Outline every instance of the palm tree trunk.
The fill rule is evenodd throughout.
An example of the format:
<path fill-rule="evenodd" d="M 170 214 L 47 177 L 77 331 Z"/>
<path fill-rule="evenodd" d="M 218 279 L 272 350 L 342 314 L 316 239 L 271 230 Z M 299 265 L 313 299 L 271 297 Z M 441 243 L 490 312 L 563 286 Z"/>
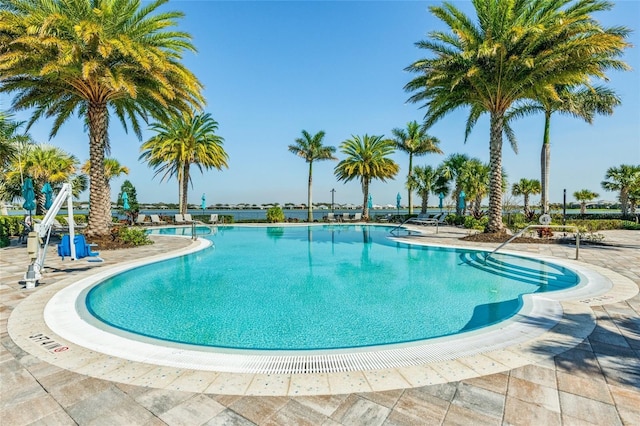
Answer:
<path fill-rule="evenodd" d="M 628 212 L 628 208 L 629 192 L 627 188 L 622 188 L 620 192 L 620 194 L 621 210 L 623 219 L 627 217 Z"/>
<path fill-rule="evenodd" d="M 110 227 L 112 222 L 111 203 L 110 195 L 111 193 L 110 188 L 110 184 L 109 179 L 105 178 L 105 192 L 106 196 L 104 199 L 105 204 L 104 205 L 105 212 L 108 214 L 109 220 L 109 225 Z"/>
<path fill-rule="evenodd" d="M 529 198 L 528 193 L 525 193 L 524 196 L 524 211 L 525 217 L 528 217 L 529 215 Z"/>
<path fill-rule="evenodd" d="M 90 205 L 88 222 L 88 226 L 86 232 L 86 236 L 104 236 L 109 234 L 110 228 L 110 216 L 105 209 L 105 200 L 108 196 L 106 193 L 105 183 L 104 158 L 107 136 L 108 111 L 106 103 L 102 102 L 97 103 L 90 102 L 88 110 L 89 133 L 90 143 L 90 171 L 89 175 L 90 179 L 90 192 L 89 197 Z"/>
<path fill-rule="evenodd" d="M 428 206 L 428 192 L 424 192 L 426 193 L 422 194 L 421 213 L 424 214 L 427 212 Z"/>
<path fill-rule="evenodd" d="M 308 186 L 308 222 L 311 223 L 313 222 L 313 216 L 312 195 L 312 161 L 310 161 L 309 164 Z"/>
<path fill-rule="evenodd" d="M 369 179 L 364 178 L 362 181 L 362 187 L 364 199 L 363 202 L 363 218 L 364 220 L 368 220 L 369 216 L 368 199 L 369 189 Z"/>
<path fill-rule="evenodd" d="M 190 172 L 190 163 L 186 162 L 184 166 L 184 170 L 182 182 L 182 198 L 180 204 L 180 213 L 183 214 L 187 213 L 188 188 Z"/>
<path fill-rule="evenodd" d="M 408 214 L 411 215 L 413 211 L 412 204 L 412 192 L 413 192 L 410 186 L 408 185 L 408 199 L 407 197 L 408 203 Z M 413 156 L 412 153 L 409 153 L 409 169 L 407 177 L 407 185 L 411 181 L 412 173 L 412 160 Z"/>
<path fill-rule="evenodd" d="M 547 110 L 545 112 L 545 120 L 543 140 L 543 144 L 541 152 L 541 205 L 543 214 L 548 214 L 549 210 L 549 184 L 550 150 L 549 134 L 550 130 L 551 111 Z"/>
<path fill-rule="evenodd" d="M 504 121 L 504 112 L 491 112 L 490 135 L 490 169 L 491 177 L 490 182 L 489 205 L 489 221 L 487 227 L 487 232 L 494 233 L 503 231 L 502 214 L 502 167 L 501 163 L 502 159 L 502 137 Z"/>

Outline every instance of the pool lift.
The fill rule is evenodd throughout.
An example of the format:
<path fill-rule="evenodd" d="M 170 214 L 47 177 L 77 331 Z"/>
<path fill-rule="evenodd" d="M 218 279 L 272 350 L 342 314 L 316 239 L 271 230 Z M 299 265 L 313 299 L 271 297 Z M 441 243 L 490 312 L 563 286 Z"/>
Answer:
<path fill-rule="evenodd" d="M 62 248 L 72 260 L 88 256 L 95 257 L 95 261 L 101 261 L 96 252 L 92 252 L 84 240 L 83 236 L 75 236 L 73 215 L 72 192 L 70 183 L 64 183 L 60 191 L 52 203 L 42 221 L 38 223 L 34 223 L 33 231 L 28 234 L 27 245 L 27 251 L 31 262 L 24 277 L 27 289 L 34 289 L 37 281 L 42 278 L 42 273 L 46 256 L 46 251 L 50 238 L 52 227 L 57 214 L 62 207 L 66 199 L 67 203 L 67 221 L 69 228 L 69 236 L 63 241 L 68 241 L 65 248 L 63 242 L 59 245 L 59 254 Z"/>

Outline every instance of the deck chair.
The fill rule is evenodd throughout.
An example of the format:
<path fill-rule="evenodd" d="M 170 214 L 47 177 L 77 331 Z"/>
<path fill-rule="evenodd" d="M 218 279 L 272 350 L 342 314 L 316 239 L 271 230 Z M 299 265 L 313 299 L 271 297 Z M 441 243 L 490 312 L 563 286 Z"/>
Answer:
<path fill-rule="evenodd" d="M 353 218 L 352 221 L 361 221 L 362 219 L 362 213 L 355 213 Z"/>
<path fill-rule="evenodd" d="M 152 214 L 150 215 L 151 223 L 151 224 L 156 225 L 161 225 L 166 224 L 166 222 L 160 219 L 158 214 Z"/>
<path fill-rule="evenodd" d="M 186 223 L 184 218 L 182 214 L 175 214 L 174 217 L 174 223 L 177 224 L 184 224 Z"/>
<path fill-rule="evenodd" d="M 219 221 L 218 214 L 211 214 L 210 217 L 210 223 L 213 224 L 217 224 Z"/>
<path fill-rule="evenodd" d="M 146 214 L 138 214 L 137 218 L 135 222 L 136 225 L 146 225 L 151 224 L 151 222 L 146 220 Z"/>
<path fill-rule="evenodd" d="M 336 218 L 334 213 L 328 213 L 327 217 L 327 221 L 330 222 L 336 222 Z"/>
<path fill-rule="evenodd" d="M 350 214 L 348 213 L 343 213 L 342 217 L 342 221 L 344 222 L 348 222 L 352 219 L 350 219 Z"/>
<path fill-rule="evenodd" d="M 190 224 L 198 221 L 193 220 L 192 215 L 190 214 L 184 214 L 183 216 L 184 222 Z"/>

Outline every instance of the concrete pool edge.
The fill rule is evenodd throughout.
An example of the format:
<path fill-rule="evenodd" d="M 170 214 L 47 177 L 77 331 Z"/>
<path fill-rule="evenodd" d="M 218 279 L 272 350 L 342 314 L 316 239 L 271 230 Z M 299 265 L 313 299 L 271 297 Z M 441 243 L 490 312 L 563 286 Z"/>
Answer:
<path fill-rule="evenodd" d="M 556 326 L 537 337 L 502 349 L 486 350 L 478 354 L 472 354 L 452 360 L 436 360 L 427 364 L 389 368 L 377 368 L 372 360 L 371 368 L 358 371 L 311 374 L 242 374 L 217 371 L 199 371 L 173 366 L 158 366 L 143 362 L 137 362 L 96 353 L 69 342 L 70 351 L 56 353 L 42 352 L 41 346 L 28 337 L 44 332 L 51 340 L 66 344 L 64 337 L 50 333 L 42 314 L 44 305 L 61 289 L 79 280 L 75 278 L 41 289 L 18 306 L 23 315 L 10 317 L 9 334 L 24 349 L 48 362 L 76 372 L 119 382 L 171 389 L 216 393 L 264 395 L 292 395 L 358 392 L 412 387 L 438 383 L 489 374 L 532 363 L 569 349 L 580 343 L 593 330 L 594 318 L 588 306 L 598 301 L 583 300 L 561 302 L 563 314 Z M 615 284 L 612 291 L 619 287 L 624 277 L 604 269 Z M 606 292 L 593 299 L 605 297 L 606 303 L 612 303 L 615 297 Z M 22 322 L 25 316 L 38 316 L 40 320 L 27 324 Z M 564 262 L 554 258 L 547 259 L 559 265 Z"/>

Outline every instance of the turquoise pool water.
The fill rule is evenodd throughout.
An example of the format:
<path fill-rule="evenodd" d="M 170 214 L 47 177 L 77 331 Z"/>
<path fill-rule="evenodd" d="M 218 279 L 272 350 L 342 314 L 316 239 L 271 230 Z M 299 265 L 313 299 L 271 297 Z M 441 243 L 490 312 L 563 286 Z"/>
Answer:
<path fill-rule="evenodd" d="M 501 254 L 485 264 L 481 253 L 476 251 L 408 245 L 389 240 L 389 228 L 354 225 L 303 227 L 219 227 L 206 237 L 214 241 L 214 247 L 197 253 L 136 268 L 101 282 L 90 290 L 85 300 L 88 311 L 104 323 L 122 330 L 163 340 L 213 347 L 260 350 L 304 350 L 360 347 L 416 341 L 481 328 L 513 316 L 521 308 L 521 294 L 558 290 L 577 285 L 580 277 L 564 267 L 521 257 Z M 176 230 L 167 229 L 154 232 L 171 233 Z"/>

